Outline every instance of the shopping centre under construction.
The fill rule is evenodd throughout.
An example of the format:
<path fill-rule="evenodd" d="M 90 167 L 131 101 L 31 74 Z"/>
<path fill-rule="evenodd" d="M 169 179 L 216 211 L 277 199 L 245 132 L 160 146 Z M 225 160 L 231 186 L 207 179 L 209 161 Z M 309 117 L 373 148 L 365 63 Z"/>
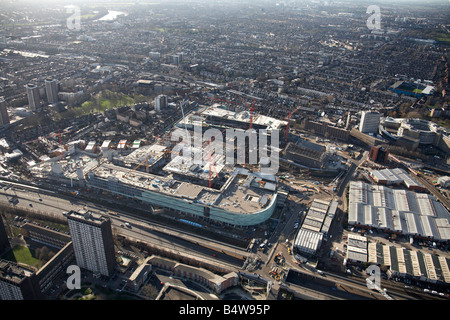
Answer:
<path fill-rule="evenodd" d="M 116 196 L 135 200 L 152 208 L 163 208 L 189 214 L 195 217 L 235 226 L 248 226 L 263 223 L 271 217 L 276 207 L 278 190 L 276 174 L 266 174 L 259 164 L 246 164 L 238 165 L 225 162 L 222 155 L 210 152 L 205 143 L 202 149 L 204 162 L 194 163 L 181 152 L 174 155 L 173 148 L 180 141 L 172 141 L 171 134 L 174 130 L 189 130 L 183 123 L 184 119 L 191 119 L 192 115 L 188 115 L 181 121 L 152 144 L 141 145 L 140 141 L 133 141 L 127 149 L 125 142 L 121 140 L 115 148 L 112 142 L 75 141 L 67 144 L 59 156 L 30 166 L 30 171 L 35 178 L 47 181 L 57 182 L 72 187 L 78 187 L 97 190 Z M 249 123 L 248 115 L 238 114 L 234 115 L 229 112 L 207 111 L 196 112 L 196 117 L 209 127 L 216 127 L 209 119 L 217 122 L 218 117 L 225 117 L 232 120 L 228 124 L 243 130 L 245 123 Z M 268 117 L 254 116 L 259 129 L 283 129 L 287 122 Z"/>

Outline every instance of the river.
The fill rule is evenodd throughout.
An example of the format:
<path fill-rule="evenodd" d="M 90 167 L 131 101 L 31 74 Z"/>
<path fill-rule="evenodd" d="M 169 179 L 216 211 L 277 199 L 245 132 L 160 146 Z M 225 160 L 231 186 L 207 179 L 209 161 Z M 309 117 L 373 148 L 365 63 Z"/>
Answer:
<path fill-rule="evenodd" d="M 123 12 L 117 11 L 108 10 L 108 14 L 98 19 L 100 21 L 110 21 L 114 20 L 120 15 L 127 15 L 127 14 Z"/>

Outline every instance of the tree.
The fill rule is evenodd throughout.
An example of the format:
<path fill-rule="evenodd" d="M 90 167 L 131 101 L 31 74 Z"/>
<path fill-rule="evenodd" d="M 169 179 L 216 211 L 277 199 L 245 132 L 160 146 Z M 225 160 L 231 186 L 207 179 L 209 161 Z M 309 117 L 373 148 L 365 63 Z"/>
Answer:
<path fill-rule="evenodd" d="M 423 118 L 422 115 L 419 111 L 413 110 L 415 111 L 408 112 L 406 116 L 406 118 L 414 118 L 421 119 Z"/>
<path fill-rule="evenodd" d="M 37 248 L 35 251 L 35 255 L 37 259 L 44 261 L 48 261 L 56 254 L 50 250 L 47 246 L 43 246 L 42 248 Z"/>

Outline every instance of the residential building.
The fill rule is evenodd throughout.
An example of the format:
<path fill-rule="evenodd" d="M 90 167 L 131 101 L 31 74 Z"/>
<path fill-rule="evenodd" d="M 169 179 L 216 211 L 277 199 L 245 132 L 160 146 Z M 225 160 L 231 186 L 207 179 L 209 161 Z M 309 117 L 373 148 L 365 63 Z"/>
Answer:
<path fill-rule="evenodd" d="M 380 113 L 371 111 L 362 111 L 362 113 L 359 127 L 360 131 L 360 132 L 370 134 L 368 133 L 372 133 L 374 134 L 378 133 L 378 130 L 380 122 Z"/>
<path fill-rule="evenodd" d="M 21 231 L 24 237 L 33 241 L 49 246 L 56 248 L 61 249 L 67 245 L 67 243 L 71 242 L 71 237 L 68 235 L 39 226 L 31 223 L 26 223 L 22 226 Z"/>
<path fill-rule="evenodd" d="M 0 218 L 0 255 L 7 251 L 10 247 L 10 245 L 6 230 L 1 215 Z"/>
<path fill-rule="evenodd" d="M 68 223 L 75 253 L 76 261 L 79 267 L 85 269 L 89 270 L 96 274 L 108 276 L 112 275 L 116 264 L 114 245 L 111 226 L 111 220 L 107 217 L 84 210 L 80 210 L 79 212 L 71 211 L 67 213 Z"/>
<path fill-rule="evenodd" d="M 2 97 L 0 97 L 0 126 L 9 124 L 10 122 L 10 121 L 7 109 L 7 104 L 4 98 Z"/>
<path fill-rule="evenodd" d="M 36 274 L 34 271 L 25 268 L 13 262 L 4 260 L 0 260 L 0 300 L 36 300 L 41 298 L 41 293 L 38 286 Z"/>
<path fill-rule="evenodd" d="M 390 151 L 389 150 L 382 147 L 378 147 L 372 146 L 369 153 L 369 159 L 375 162 L 387 162 Z"/>
<path fill-rule="evenodd" d="M 53 104 L 58 102 L 58 85 L 57 80 L 48 78 L 48 79 L 45 80 L 45 89 L 48 103 Z"/>
<path fill-rule="evenodd" d="M 160 95 L 155 98 L 155 109 L 157 112 L 161 112 L 161 110 L 163 110 L 167 108 L 168 104 L 168 99 L 166 95 Z"/>
<path fill-rule="evenodd" d="M 171 271 L 174 276 L 194 281 L 209 288 L 219 295 L 224 290 L 230 287 L 236 286 L 238 284 L 239 276 L 236 272 L 231 272 L 222 276 L 205 269 L 191 266 L 184 264 L 162 257 L 152 255 L 147 261 L 154 267 L 155 267 Z"/>
<path fill-rule="evenodd" d="M 26 85 L 26 90 L 28 99 L 28 103 L 31 110 L 34 111 L 39 110 L 41 106 L 40 101 L 40 97 L 39 86 L 38 88 L 35 84 L 31 84 L 31 83 Z"/>

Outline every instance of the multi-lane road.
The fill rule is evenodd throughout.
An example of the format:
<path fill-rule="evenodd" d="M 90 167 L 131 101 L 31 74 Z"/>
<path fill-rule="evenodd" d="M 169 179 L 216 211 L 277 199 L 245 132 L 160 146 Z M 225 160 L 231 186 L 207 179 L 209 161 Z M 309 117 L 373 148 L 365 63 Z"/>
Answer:
<path fill-rule="evenodd" d="M 85 209 L 98 213 L 105 214 L 112 210 L 119 213 L 119 216 L 110 216 L 114 230 L 117 234 L 143 242 L 172 252 L 185 254 L 199 259 L 212 260 L 225 267 L 234 268 L 240 268 L 245 260 L 241 259 L 249 255 L 244 249 L 239 248 L 191 234 L 184 231 L 145 220 L 141 217 L 132 216 L 130 213 L 119 211 L 115 208 L 110 208 L 74 198 L 66 197 L 60 197 L 56 194 L 37 190 L 25 190 L 19 187 L 11 187 L 5 191 L 5 188 L 0 189 L 0 202 L 4 204 L 46 214 L 52 216 L 63 217 L 62 212 L 67 211 Z M 14 203 L 10 202 L 11 199 L 17 199 Z M 125 222 L 129 224 L 131 228 L 125 226 Z"/>
<path fill-rule="evenodd" d="M 208 239 L 166 226 L 160 225 L 115 209 L 119 216 L 110 216 L 114 230 L 117 234 L 162 248 L 170 252 L 187 255 L 199 260 L 203 260 L 236 271 L 241 270 L 245 256 L 254 256 L 246 250 Z M 25 190 L 19 187 L 11 187 L 7 190 L 0 188 L 0 203 L 12 205 L 8 200 L 16 198 L 17 200 L 13 206 L 61 217 L 63 211 L 86 209 L 96 212 L 106 214 L 111 208 L 69 197 L 60 197 L 56 194 L 35 190 Z M 293 222 L 298 214 L 292 214 L 285 222 L 279 225 L 276 231 L 277 237 L 271 237 L 275 245 L 267 252 L 258 254 L 267 264 L 263 268 L 255 271 L 261 276 L 267 278 L 270 262 L 274 255 L 280 248 L 285 246 L 275 242 L 281 234 L 287 238 L 292 228 Z M 312 290 L 299 287 L 295 289 L 311 296 Z M 314 296 L 325 298 L 327 296 L 316 292 Z M 125 226 L 125 222 L 129 224 L 131 228 Z"/>
<path fill-rule="evenodd" d="M 241 271 L 245 257 L 256 255 L 243 249 L 202 237 L 196 234 L 190 234 L 185 231 L 149 221 L 141 217 L 134 216 L 129 213 L 114 209 L 120 216 L 110 216 L 114 230 L 117 234 L 158 247 L 170 252 L 186 255 L 230 270 Z M 287 209 L 285 222 L 279 224 L 271 238 L 273 245 L 266 253 L 257 253 L 263 261 L 263 267 L 254 271 L 266 280 L 273 262 L 273 258 L 276 253 L 281 252 L 291 261 L 287 263 L 287 267 L 307 273 L 315 277 L 322 277 L 334 282 L 338 290 L 350 289 L 356 292 L 363 292 L 369 297 L 382 299 L 380 294 L 367 289 L 364 279 L 352 278 L 324 271 L 320 276 L 315 269 L 301 268 L 295 264 L 293 258 L 287 251 L 287 247 L 282 239 L 289 239 L 293 229 L 293 223 L 298 217 L 298 211 L 295 207 L 293 211 Z M 0 189 L 0 203 L 61 217 L 63 211 L 86 209 L 106 215 L 112 208 L 82 200 L 65 196 L 61 198 L 58 194 L 36 190 L 26 190 L 19 187 L 12 187 L 6 190 L 4 188 Z M 335 295 L 322 294 L 318 291 L 314 293 L 314 289 L 298 286 L 291 284 L 290 288 L 308 296 L 320 299 L 327 299 Z M 405 290 L 401 290 L 387 282 L 388 289 L 395 299 L 412 299 Z M 14 204 L 8 201 L 14 198 L 18 199 Z M 129 224 L 130 228 L 125 226 L 125 222 Z"/>

